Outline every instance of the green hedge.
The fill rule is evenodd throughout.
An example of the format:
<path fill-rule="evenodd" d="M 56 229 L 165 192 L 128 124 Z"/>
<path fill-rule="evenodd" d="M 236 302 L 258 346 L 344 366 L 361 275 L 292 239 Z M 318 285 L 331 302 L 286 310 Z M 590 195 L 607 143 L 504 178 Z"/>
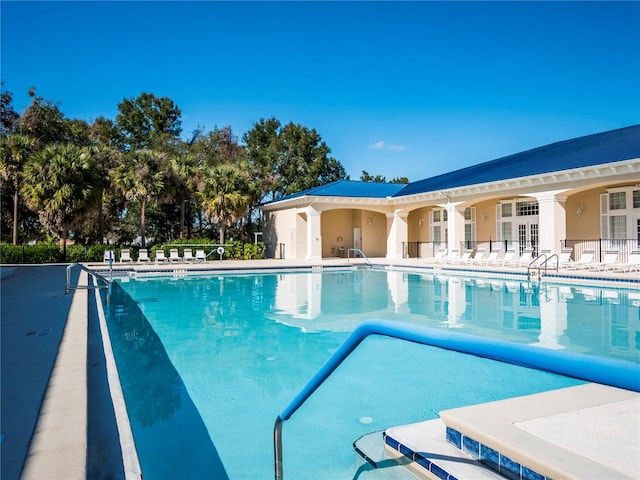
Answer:
<path fill-rule="evenodd" d="M 64 262 L 63 253 L 57 244 L 43 244 L 33 245 L 22 245 L 0 244 L 0 264 L 26 264 L 59 263 Z M 72 245 L 67 247 L 66 263 L 99 262 L 103 261 L 105 251 L 112 249 L 115 253 L 115 260 L 119 261 L 121 249 L 129 249 L 134 263 L 138 257 L 139 247 L 105 245 L 97 244 L 92 246 Z M 248 260 L 264 258 L 265 249 L 262 243 L 254 244 L 237 241 L 231 241 L 226 244 L 223 259 L 241 259 Z M 162 248 L 168 258 L 170 248 L 178 248 L 180 257 L 184 256 L 184 248 L 192 248 L 194 256 L 196 247 L 188 247 L 182 246 L 195 244 L 204 245 L 211 245 L 210 249 L 205 248 L 207 254 L 219 243 L 208 240 L 192 239 L 173 242 L 167 244 L 148 247 L 149 255 L 152 261 L 155 257 L 155 252 Z M 215 251 L 208 260 L 218 260 L 219 256 Z"/>
<path fill-rule="evenodd" d="M 5 264 L 32 264 L 57 263 L 63 261 L 63 253 L 57 244 L 18 245 L 4 244 L 0 244 L 0 263 Z"/>

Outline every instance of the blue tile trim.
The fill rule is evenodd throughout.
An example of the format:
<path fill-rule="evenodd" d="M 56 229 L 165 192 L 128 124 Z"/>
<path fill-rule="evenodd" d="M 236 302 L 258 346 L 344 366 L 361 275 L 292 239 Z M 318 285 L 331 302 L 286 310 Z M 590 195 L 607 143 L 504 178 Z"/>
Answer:
<path fill-rule="evenodd" d="M 499 470 L 499 458 L 500 454 L 495 450 L 485 445 L 480 444 L 480 461 L 488 467 L 497 471 Z"/>
<path fill-rule="evenodd" d="M 475 459 L 480 459 L 480 443 L 477 441 L 467 436 L 463 436 L 463 446 L 462 450 L 470 455 Z"/>
<path fill-rule="evenodd" d="M 462 436 L 460 432 L 452 428 L 448 427 L 446 427 L 446 440 L 457 448 L 462 450 Z"/>
<path fill-rule="evenodd" d="M 431 463 L 431 466 L 430 471 L 439 478 L 443 480 L 449 480 L 449 474 L 443 469 L 434 463 Z"/>
<path fill-rule="evenodd" d="M 538 473 L 524 466 L 522 466 L 522 480 L 545 480 L 545 476 Z"/>
<path fill-rule="evenodd" d="M 481 443 L 474 439 L 463 434 L 454 428 L 446 427 L 446 439 L 449 443 L 467 453 L 488 467 L 510 479 L 515 480 L 549 480 L 547 477 L 515 461 L 495 450 Z"/>
<path fill-rule="evenodd" d="M 499 473 L 513 480 L 521 480 L 521 465 L 518 463 L 503 455 L 500 455 L 500 468 Z"/>

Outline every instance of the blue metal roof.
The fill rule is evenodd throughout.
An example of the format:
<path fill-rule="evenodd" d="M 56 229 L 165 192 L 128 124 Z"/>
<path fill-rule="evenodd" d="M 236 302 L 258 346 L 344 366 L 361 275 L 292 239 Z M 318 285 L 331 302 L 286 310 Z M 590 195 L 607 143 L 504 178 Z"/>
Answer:
<path fill-rule="evenodd" d="M 407 185 L 394 196 L 397 197 L 478 184 L 591 166 L 632 159 L 640 157 L 640 125 L 632 126 L 554 143 L 443 174 L 411 183 Z"/>
<path fill-rule="evenodd" d="M 405 184 L 382 183 L 345 180 L 341 180 L 295 193 L 275 200 L 271 202 L 266 202 L 265 204 L 273 203 L 305 196 L 351 197 L 372 198 L 381 198 L 392 197 L 405 187 Z"/>

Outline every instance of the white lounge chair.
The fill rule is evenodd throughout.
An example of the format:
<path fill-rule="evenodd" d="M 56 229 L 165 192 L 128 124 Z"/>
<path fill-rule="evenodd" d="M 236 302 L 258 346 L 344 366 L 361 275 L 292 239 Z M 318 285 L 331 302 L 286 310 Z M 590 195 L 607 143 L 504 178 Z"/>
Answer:
<path fill-rule="evenodd" d="M 158 263 L 163 262 L 167 262 L 167 258 L 165 255 L 164 251 L 161 249 L 160 249 L 155 252 L 155 262 Z"/>
<path fill-rule="evenodd" d="M 519 259 L 514 259 L 506 264 L 507 266 L 516 267 L 528 267 L 530 263 L 534 260 L 533 255 L 533 249 L 529 248 L 524 249 Z"/>
<path fill-rule="evenodd" d="M 132 262 L 132 260 L 129 249 L 122 249 L 120 253 L 120 263 L 131 262 Z"/>
<path fill-rule="evenodd" d="M 111 261 L 115 261 L 116 259 L 115 254 L 113 250 L 106 250 L 103 255 L 103 261 L 107 263 Z"/>
<path fill-rule="evenodd" d="M 445 249 L 439 249 L 436 253 L 436 254 L 433 258 L 429 259 L 429 261 L 437 263 L 439 263 L 445 260 L 447 254 L 447 250 Z"/>
<path fill-rule="evenodd" d="M 204 250 L 202 249 L 196 249 L 195 259 L 197 263 L 202 263 L 206 261 L 206 255 Z"/>
<path fill-rule="evenodd" d="M 564 267 L 570 270 L 573 270 L 589 268 L 589 266 L 593 264 L 594 259 L 595 255 L 595 250 L 584 250 L 577 261 L 569 263 Z"/>
<path fill-rule="evenodd" d="M 444 262 L 447 263 L 456 263 L 460 258 L 458 249 L 452 249 L 452 251 L 451 249 L 445 258 L 444 257 Z"/>
<path fill-rule="evenodd" d="M 572 263 L 574 262 L 571 258 L 571 257 L 573 250 L 572 248 L 563 248 L 558 256 L 558 268 L 563 268 Z"/>
<path fill-rule="evenodd" d="M 183 254 L 183 261 L 187 263 L 190 262 L 195 262 L 195 258 L 192 253 L 192 250 L 190 249 L 184 249 Z"/>
<path fill-rule="evenodd" d="M 640 250 L 635 250 L 629 253 L 628 258 L 626 262 L 620 262 L 616 264 L 609 267 L 609 270 L 613 271 L 626 272 L 640 271 Z"/>
<path fill-rule="evenodd" d="M 618 258 L 619 252 L 616 250 L 612 251 L 606 251 L 603 258 L 601 262 L 595 263 L 588 268 L 595 270 L 606 271 L 610 269 L 608 268 L 613 268 L 614 265 L 618 263 Z"/>
<path fill-rule="evenodd" d="M 486 249 L 484 248 L 478 248 L 475 253 L 475 254 L 470 260 L 468 263 L 473 265 L 474 264 L 480 264 L 485 260 L 484 256 Z"/>
<path fill-rule="evenodd" d="M 170 248 L 169 262 L 181 262 L 181 257 L 179 256 L 179 252 L 177 248 L 172 248 L 171 250 Z"/>
<path fill-rule="evenodd" d="M 488 257 L 481 263 L 484 265 L 496 265 L 500 263 L 500 259 L 499 258 L 500 254 L 500 250 L 494 250 L 490 252 Z"/>
<path fill-rule="evenodd" d="M 150 262 L 150 259 L 148 255 L 148 251 L 145 247 L 145 249 L 140 249 L 138 253 L 138 263 L 149 262 Z"/>
<path fill-rule="evenodd" d="M 460 258 L 458 258 L 455 262 L 455 263 L 460 264 L 465 263 L 463 264 L 469 263 L 472 259 L 473 250 L 471 249 L 467 249 Z"/>
<path fill-rule="evenodd" d="M 503 266 L 508 266 L 514 263 L 515 259 L 515 250 L 508 249 L 499 264 Z"/>

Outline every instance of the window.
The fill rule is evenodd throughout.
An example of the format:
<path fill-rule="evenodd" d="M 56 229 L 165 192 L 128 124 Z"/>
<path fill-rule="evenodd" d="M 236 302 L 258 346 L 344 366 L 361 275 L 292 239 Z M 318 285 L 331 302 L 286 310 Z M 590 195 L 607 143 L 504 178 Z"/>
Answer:
<path fill-rule="evenodd" d="M 534 201 L 526 201 L 522 202 L 516 202 L 516 216 L 527 216 L 538 215 L 539 211 L 538 202 Z"/>
<path fill-rule="evenodd" d="M 501 204 L 501 216 L 504 217 L 511 217 L 512 215 L 512 204 L 510 203 L 505 203 Z"/>
<path fill-rule="evenodd" d="M 626 209 L 626 192 L 613 192 L 609 194 L 609 210 L 617 210 Z"/>
<path fill-rule="evenodd" d="M 511 241 L 512 239 L 512 226 L 511 222 L 502 222 L 501 226 L 502 228 L 502 234 L 501 238 L 502 240 Z"/>
<path fill-rule="evenodd" d="M 433 242 L 435 243 L 439 243 L 442 241 L 441 234 L 441 227 L 439 226 L 434 226 L 433 229 Z"/>
<path fill-rule="evenodd" d="M 626 239 L 626 215 L 611 215 L 609 219 L 610 234 L 609 237 L 611 239 Z"/>
<path fill-rule="evenodd" d="M 441 218 L 440 216 L 441 210 L 433 210 L 433 222 L 438 222 L 442 221 L 439 219 Z"/>
<path fill-rule="evenodd" d="M 611 189 L 600 195 L 600 234 L 602 238 L 611 240 L 632 239 L 636 237 L 637 233 L 635 230 L 636 220 L 640 214 L 640 189 L 635 186 L 618 187 Z"/>
<path fill-rule="evenodd" d="M 464 213 L 464 217 L 465 221 L 471 221 L 472 219 L 472 212 L 470 207 L 466 207 Z"/>

